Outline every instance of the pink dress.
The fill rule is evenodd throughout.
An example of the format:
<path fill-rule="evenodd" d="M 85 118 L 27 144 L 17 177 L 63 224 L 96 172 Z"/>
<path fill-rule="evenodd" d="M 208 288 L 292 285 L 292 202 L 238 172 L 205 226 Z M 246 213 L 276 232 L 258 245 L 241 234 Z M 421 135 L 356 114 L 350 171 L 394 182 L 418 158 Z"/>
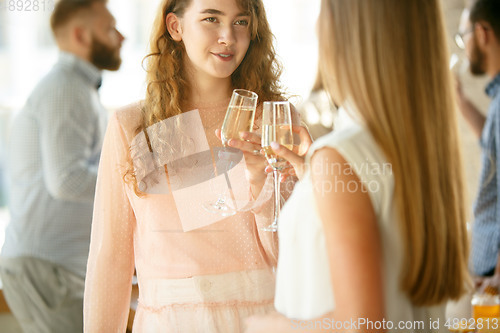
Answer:
<path fill-rule="evenodd" d="M 131 283 L 135 267 L 139 286 L 139 302 L 134 321 L 133 332 L 239 332 L 243 330 L 243 321 L 248 315 L 265 313 L 273 309 L 274 287 L 274 273 L 278 252 L 277 234 L 259 230 L 270 223 L 273 210 L 272 197 L 272 183 L 270 174 L 259 197 L 252 199 L 241 164 L 229 170 L 227 178 L 214 172 L 213 162 L 203 163 L 221 144 L 214 131 L 222 125 L 228 101 L 218 105 L 194 106 L 180 116 L 170 118 L 159 127 L 147 132 L 149 137 L 135 132 L 141 121 L 139 105 L 130 106 L 113 114 L 108 126 L 100 163 L 84 298 L 85 332 L 125 332 L 130 305 Z M 232 216 L 226 217 L 206 211 L 202 203 L 216 199 L 229 178 L 239 212 Z M 129 183 L 124 181 L 124 173 L 132 160 L 137 178 L 147 195 L 138 197 Z M 284 186 L 283 195 L 291 191 L 291 186 Z M 173 125 L 180 131 L 170 131 Z"/>

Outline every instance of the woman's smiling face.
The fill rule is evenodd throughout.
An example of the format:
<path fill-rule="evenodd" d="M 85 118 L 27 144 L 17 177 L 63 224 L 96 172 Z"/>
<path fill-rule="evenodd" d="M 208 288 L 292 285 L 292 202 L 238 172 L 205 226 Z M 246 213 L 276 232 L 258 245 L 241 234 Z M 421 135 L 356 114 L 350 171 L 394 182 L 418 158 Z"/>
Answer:
<path fill-rule="evenodd" d="M 187 53 L 186 62 L 188 72 L 192 73 L 197 78 L 206 77 L 219 78 L 229 78 L 241 63 L 245 56 L 250 43 L 250 14 L 242 11 L 235 0 L 193 0 L 184 13 L 183 17 L 179 19 L 180 24 L 178 29 L 179 35 L 172 37 L 183 42 Z"/>

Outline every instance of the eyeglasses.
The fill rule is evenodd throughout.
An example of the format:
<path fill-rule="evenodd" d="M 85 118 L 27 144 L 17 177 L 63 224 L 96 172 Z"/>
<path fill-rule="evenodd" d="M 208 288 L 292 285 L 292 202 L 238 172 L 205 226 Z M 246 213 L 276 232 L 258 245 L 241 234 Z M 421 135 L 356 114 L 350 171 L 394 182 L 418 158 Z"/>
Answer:
<path fill-rule="evenodd" d="M 478 26 L 485 30 L 486 31 L 490 30 L 490 28 L 481 24 L 476 23 L 468 29 L 462 33 L 459 32 L 455 34 L 455 41 L 457 46 L 461 49 L 465 49 L 465 44 L 464 37 L 468 34 L 474 31 L 474 29 Z"/>
<path fill-rule="evenodd" d="M 462 33 L 459 32 L 455 34 L 455 42 L 458 47 L 463 50 L 465 49 L 465 44 L 464 37 L 468 34 L 472 32 L 473 32 L 474 28 L 472 27 L 471 27 Z"/>

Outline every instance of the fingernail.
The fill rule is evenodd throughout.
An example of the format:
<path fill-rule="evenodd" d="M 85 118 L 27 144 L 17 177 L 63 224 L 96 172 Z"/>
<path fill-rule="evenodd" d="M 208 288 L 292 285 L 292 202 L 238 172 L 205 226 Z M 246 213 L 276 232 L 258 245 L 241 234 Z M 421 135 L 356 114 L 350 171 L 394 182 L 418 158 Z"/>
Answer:
<path fill-rule="evenodd" d="M 247 139 L 248 137 L 248 133 L 246 132 L 240 132 L 240 137 L 243 139 Z"/>
<path fill-rule="evenodd" d="M 270 145 L 272 149 L 277 150 L 281 147 L 279 145 L 278 143 L 273 141 Z"/>

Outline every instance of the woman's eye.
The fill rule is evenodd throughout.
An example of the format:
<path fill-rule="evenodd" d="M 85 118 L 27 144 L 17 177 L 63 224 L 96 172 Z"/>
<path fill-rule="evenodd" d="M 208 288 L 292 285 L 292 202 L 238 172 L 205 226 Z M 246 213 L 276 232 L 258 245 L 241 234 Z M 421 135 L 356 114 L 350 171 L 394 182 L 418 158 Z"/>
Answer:
<path fill-rule="evenodd" d="M 209 18 L 205 18 L 204 21 L 210 22 L 213 23 L 214 23 L 218 20 L 214 17 L 207 17 Z"/>
<path fill-rule="evenodd" d="M 243 20 L 239 20 L 234 23 L 237 25 L 248 26 L 249 24 L 248 20 L 242 19 Z"/>

